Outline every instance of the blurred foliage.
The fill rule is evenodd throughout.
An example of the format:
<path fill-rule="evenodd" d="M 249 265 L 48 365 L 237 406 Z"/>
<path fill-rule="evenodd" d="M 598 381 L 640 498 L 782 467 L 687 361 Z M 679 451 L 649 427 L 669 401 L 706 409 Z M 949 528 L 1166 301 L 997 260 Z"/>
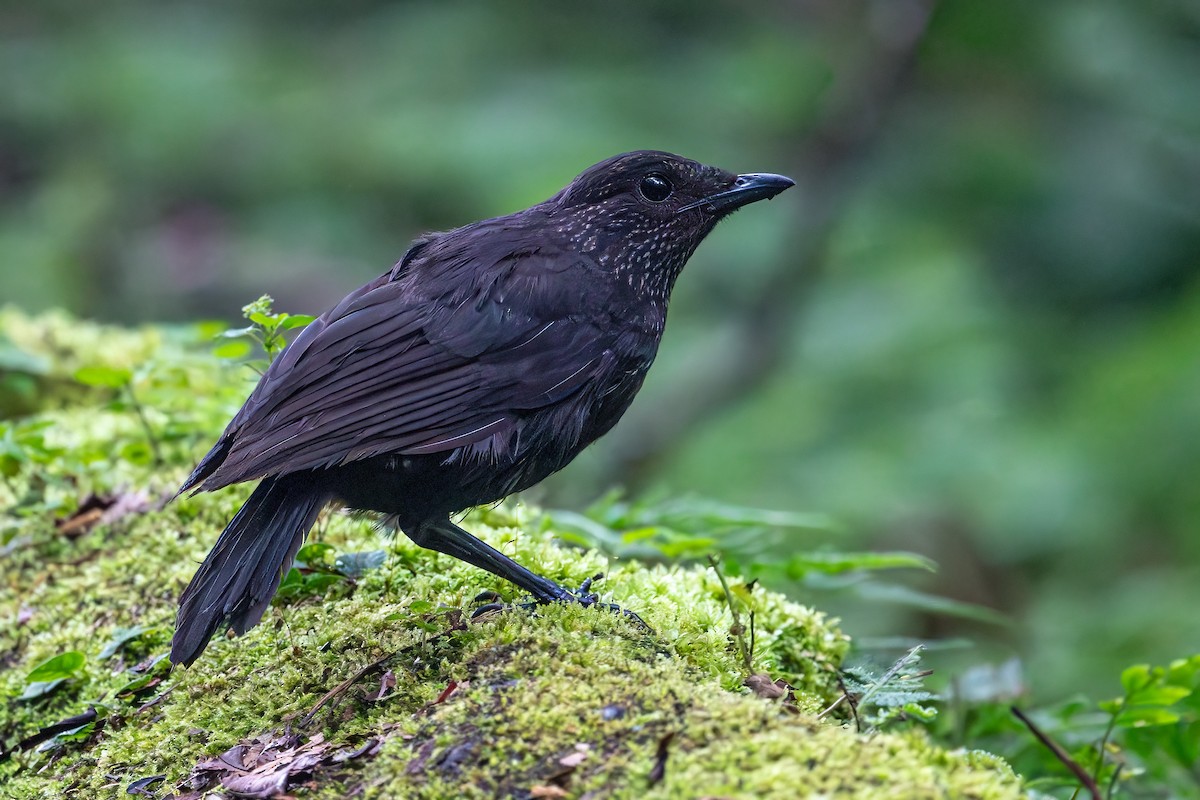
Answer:
<path fill-rule="evenodd" d="M 0 299 L 32 309 L 60 306 L 91 317 L 130 321 L 235 318 L 246 299 L 270 292 L 283 308 L 318 312 L 392 263 L 416 234 L 514 210 L 549 196 L 586 165 L 621 150 L 657 146 L 740 171 L 790 172 L 799 188 L 722 226 L 694 258 L 676 293 L 667 339 L 629 423 L 670 417 L 669 390 L 745 357 L 729 347 L 731 328 L 762 289 L 800 264 L 790 233 L 820 219 L 820 268 L 806 289 L 786 296 L 785 355 L 760 388 L 737 396 L 663 452 L 630 492 L 687 490 L 723 503 L 820 512 L 774 528 L 737 524 L 711 535 L 739 565 L 765 565 L 762 579 L 843 614 L 851 633 L 896 639 L 884 650 L 907 651 L 911 641 L 970 636 L 978 646 L 926 651 L 940 678 L 987 659 L 1021 658 L 1022 684 L 1047 701 L 1081 690 L 1100 695 L 1129 662 L 1163 663 L 1200 644 L 1200 481 L 1200 102 L 1200 5 L 1190 0 L 1087 0 L 937 3 L 921 37 L 918 0 L 801 0 L 748 7 L 731 1 L 640 3 L 129 3 L 0 4 Z M 53 392 L 94 392 L 116 406 L 142 408 L 160 448 L 202 447 L 212 420 L 148 384 L 136 352 L 96 361 L 116 372 L 52 375 L 33 349 L 0 342 L 0 412 L 15 418 Z M 872 84 L 872 70 L 909 35 L 920 36 L 912 71 L 885 104 L 862 100 L 861 117 L 878 120 L 872 143 L 847 162 L 836 192 L 811 177 L 838 154 L 804 139 Z M 812 563 L 810 524 L 828 541 L 827 519 L 837 520 L 837 552 L 913 553 L 940 564 L 938 571 L 908 570 L 880 589 L 871 569 L 832 570 Z M 621 428 L 544 489 L 553 505 L 583 507 L 610 487 Z M 71 457 L 85 474 L 99 454 L 61 454 L 37 424 L 11 423 L 0 430 L 0 473 L 27 459 Z M 686 523 L 662 519 L 652 539 L 701 556 Z M 151 440 L 129 431 L 127 458 L 153 460 Z M 981 606 L 1014 621 L 1010 626 L 948 612 Z M 637 521 L 606 521 L 628 547 Z M 154 367 L 186 383 L 187 363 Z"/>

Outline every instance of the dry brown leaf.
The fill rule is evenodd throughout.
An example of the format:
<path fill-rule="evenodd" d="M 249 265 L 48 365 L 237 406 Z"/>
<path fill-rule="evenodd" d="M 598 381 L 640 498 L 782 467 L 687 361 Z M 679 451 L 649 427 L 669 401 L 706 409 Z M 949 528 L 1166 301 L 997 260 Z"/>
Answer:
<path fill-rule="evenodd" d="M 144 491 L 126 492 L 113 495 L 98 495 L 93 493 L 86 496 L 74 512 L 66 517 L 56 520 L 55 525 L 59 532 L 72 540 L 82 536 L 98 523 L 110 523 L 134 513 L 144 513 L 152 508 L 150 498 Z"/>
<path fill-rule="evenodd" d="M 578 743 L 574 745 L 574 752 L 568 754 L 559 759 L 559 765 L 573 769 L 587 759 L 592 748 L 591 744 L 585 743 Z"/>
<path fill-rule="evenodd" d="M 745 686 L 751 689 L 754 694 L 763 699 L 774 700 L 786 697 L 791 689 L 784 681 L 774 681 L 765 672 L 747 677 L 744 682 Z"/>
<path fill-rule="evenodd" d="M 394 726 L 388 726 L 380 734 L 359 745 L 339 747 L 326 742 L 324 736 L 318 732 L 306 740 L 290 731 L 268 734 L 237 744 L 220 755 L 197 764 L 193 770 L 190 786 L 201 791 L 183 795 L 179 800 L 199 800 L 205 790 L 218 784 L 229 792 L 241 797 L 263 800 L 281 797 L 288 788 L 310 777 L 319 769 L 377 753 Z"/>
<path fill-rule="evenodd" d="M 392 670 L 387 670 L 382 677 L 378 691 L 369 698 L 372 702 L 378 702 L 384 698 L 395 688 L 397 681 L 395 674 Z"/>

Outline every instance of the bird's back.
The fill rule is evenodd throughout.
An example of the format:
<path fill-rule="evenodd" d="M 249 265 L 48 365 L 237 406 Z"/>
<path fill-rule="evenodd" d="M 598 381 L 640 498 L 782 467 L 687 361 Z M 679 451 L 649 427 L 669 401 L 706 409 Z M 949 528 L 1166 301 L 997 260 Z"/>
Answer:
<path fill-rule="evenodd" d="M 394 269 L 358 290 L 306 328 L 265 373 L 249 399 L 184 487 L 208 490 L 256 478 L 316 470 L 343 485 L 350 504 L 385 511 L 405 494 L 405 477 L 426 496 L 440 485 L 447 512 L 497 499 L 536 482 L 569 462 L 582 448 L 611 428 L 632 400 L 654 356 L 662 327 L 658 306 L 631 295 L 629 287 L 593 259 L 542 235 L 534 243 L 526 233 L 531 221 L 513 215 L 422 240 Z M 393 496 L 368 502 L 385 491 L 356 488 L 383 480 Z M 390 473 L 367 481 L 366 471 Z"/>

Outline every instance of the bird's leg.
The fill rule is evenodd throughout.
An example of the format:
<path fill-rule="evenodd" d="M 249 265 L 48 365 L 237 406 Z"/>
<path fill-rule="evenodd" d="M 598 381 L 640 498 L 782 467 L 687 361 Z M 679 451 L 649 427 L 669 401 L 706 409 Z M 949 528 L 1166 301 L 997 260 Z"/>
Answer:
<path fill-rule="evenodd" d="M 580 602 L 584 597 L 571 592 L 558 584 L 529 570 L 446 519 L 423 523 L 410 532 L 406 530 L 406 535 L 420 546 L 458 558 L 507 580 L 528 592 L 541 604 L 558 601 Z"/>
<path fill-rule="evenodd" d="M 597 575 L 586 579 L 578 591 L 573 592 L 548 579 L 529 570 L 446 519 L 423 523 L 405 534 L 420 546 L 455 557 L 503 578 L 532 594 L 537 603 L 564 602 L 578 602 L 587 606 L 598 605 L 626 616 L 647 630 L 652 630 L 637 614 L 614 605 L 597 603 L 598 598 L 590 592 L 593 582 L 603 576 Z M 476 610 L 476 614 L 502 606 L 492 603 Z"/>

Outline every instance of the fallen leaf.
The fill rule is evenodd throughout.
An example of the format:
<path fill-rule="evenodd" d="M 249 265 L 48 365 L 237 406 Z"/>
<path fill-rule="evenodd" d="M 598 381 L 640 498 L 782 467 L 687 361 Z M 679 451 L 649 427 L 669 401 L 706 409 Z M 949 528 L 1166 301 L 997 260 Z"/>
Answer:
<path fill-rule="evenodd" d="M 0 752 L 0 761 L 6 760 L 13 752 L 29 750 L 43 743 L 52 739 L 59 734 L 80 729 L 101 719 L 94 705 L 90 707 L 81 714 L 73 716 L 44 727 L 36 733 L 21 741 L 10 750 Z"/>
<path fill-rule="evenodd" d="M 105 511 L 116 503 L 116 498 L 112 496 L 103 496 L 92 493 L 87 495 L 72 514 L 55 521 L 56 527 L 60 533 L 71 539 L 77 538 L 88 532 L 95 524 L 99 522 Z"/>
<path fill-rule="evenodd" d="M 138 795 L 148 797 L 157 797 L 157 793 L 151 790 L 150 787 L 166 779 L 166 775 L 154 775 L 135 780 L 126 788 L 126 795 Z"/>
<path fill-rule="evenodd" d="M 392 670 L 388 670 L 384 674 L 381 679 L 379 690 L 369 699 L 374 702 L 378 702 L 388 695 L 397 683 L 396 676 Z"/>
<path fill-rule="evenodd" d="M 436 741 L 431 739 L 424 742 L 417 750 L 417 754 L 409 763 L 406 767 L 406 773 L 410 775 L 418 775 L 422 773 L 426 763 L 432 755 L 436 746 Z"/>
<path fill-rule="evenodd" d="M 155 626 L 117 627 L 99 655 L 99 660 L 105 660 L 115 655 L 128 644 L 146 633 L 158 630 Z"/>
<path fill-rule="evenodd" d="M 128 492 L 122 492 L 115 496 L 115 500 L 103 513 L 99 521 L 103 524 L 109 524 L 129 515 L 146 513 L 151 510 L 152 506 L 151 498 L 146 492 L 139 490 Z"/>
<path fill-rule="evenodd" d="M 567 798 L 569 795 L 565 790 L 557 786 L 551 785 L 535 785 L 529 789 L 529 796 L 532 798 Z"/>
<path fill-rule="evenodd" d="M 665 776 L 666 763 L 669 755 L 669 747 L 676 734 L 674 731 L 668 733 L 659 740 L 656 750 L 655 763 L 648 777 L 648 783 L 652 787 L 662 781 Z"/>
<path fill-rule="evenodd" d="M 559 764 L 564 767 L 575 768 L 588 758 L 590 748 L 587 744 L 577 745 L 575 751 L 559 759 Z"/>
<path fill-rule="evenodd" d="M 774 700 L 787 697 L 791 689 L 785 682 L 772 680 L 768 674 L 761 673 L 752 675 L 746 678 L 744 683 L 754 694 L 763 699 Z"/>
<path fill-rule="evenodd" d="M 382 735 L 373 737 L 357 747 L 340 747 L 327 742 L 322 734 L 315 734 L 306 740 L 289 731 L 266 734 L 237 744 L 218 756 L 199 763 L 193 769 L 189 785 L 199 791 L 184 795 L 178 800 L 193 800 L 204 796 L 203 792 L 217 784 L 236 796 L 248 798 L 281 798 L 289 787 L 307 780 L 319 769 L 378 752 L 387 734 L 396 728 L 385 726 Z"/>
<path fill-rule="evenodd" d="M 72 514 L 56 520 L 55 525 L 59 532 L 71 539 L 79 538 L 97 524 L 107 524 L 136 513 L 144 513 L 151 509 L 151 500 L 145 492 L 140 491 L 124 492 L 113 495 L 99 495 L 92 493 L 87 495 Z"/>
<path fill-rule="evenodd" d="M 465 688 L 469 686 L 469 681 L 458 682 L 451 680 L 434 701 L 427 706 L 427 710 L 432 708 L 445 702 L 457 691 L 461 688 Z"/>

